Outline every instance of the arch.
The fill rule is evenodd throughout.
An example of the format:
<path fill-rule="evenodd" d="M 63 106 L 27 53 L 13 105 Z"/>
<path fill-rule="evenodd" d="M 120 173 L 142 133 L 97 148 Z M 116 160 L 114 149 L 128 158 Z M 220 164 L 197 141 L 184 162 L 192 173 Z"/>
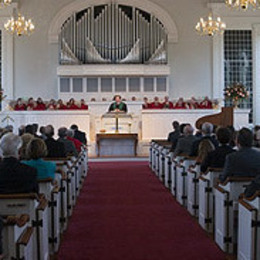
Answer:
<path fill-rule="evenodd" d="M 91 6 L 95 6 L 110 3 L 115 1 L 111 0 L 78 0 L 80 1 L 75 1 L 66 6 L 59 11 L 52 21 L 49 29 L 48 36 L 50 43 L 58 43 L 58 36 L 63 23 L 72 15 L 76 12 L 83 10 Z M 168 34 L 168 43 L 178 43 L 178 33 L 177 28 L 175 23 L 171 17 L 166 11 L 156 4 L 153 3 L 148 0 L 117 0 L 116 2 L 119 4 L 137 7 L 138 8 L 150 13 L 160 20 L 165 27 Z"/>

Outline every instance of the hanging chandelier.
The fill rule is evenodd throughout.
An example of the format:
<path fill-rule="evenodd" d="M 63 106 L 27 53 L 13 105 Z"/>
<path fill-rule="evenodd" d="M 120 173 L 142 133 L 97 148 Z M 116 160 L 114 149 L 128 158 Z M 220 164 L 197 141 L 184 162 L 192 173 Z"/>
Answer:
<path fill-rule="evenodd" d="M 11 5 L 12 1 L 13 0 L 0 0 L 0 8 L 5 7 L 9 5 Z"/>
<path fill-rule="evenodd" d="M 9 32 L 15 35 L 20 36 L 25 35 L 29 35 L 34 32 L 35 27 L 31 20 L 31 19 L 26 20 L 24 16 L 21 16 L 21 14 L 18 14 L 17 20 L 13 17 L 8 20 L 4 25 L 4 28 Z"/>
<path fill-rule="evenodd" d="M 250 7 L 252 7 L 252 9 L 256 9 L 260 7 L 260 0 L 226 0 L 226 4 L 228 7 L 235 8 L 239 9 L 246 10 Z"/>
<path fill-rule="evenodd" d="M 217 34 L 223 34 L 226 28 L 226 24 L 223 22 L 222 22 L 220 17 L 216 17 L 218 18 L 215 20 L 213 18 L 212 14 L 210 13 L 206 21 L 202 18 L 200 18 L 200 20 L 197 24 L 195 28 L 197 32 L 201 35 L 204 35 L 213 36 Z"/>

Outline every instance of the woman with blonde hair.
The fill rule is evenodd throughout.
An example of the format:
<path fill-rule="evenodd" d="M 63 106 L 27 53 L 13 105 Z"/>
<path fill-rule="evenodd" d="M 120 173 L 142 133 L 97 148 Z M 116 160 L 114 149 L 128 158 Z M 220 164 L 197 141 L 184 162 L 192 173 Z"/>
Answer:
<path fill-rule="evenodd" d="M 19 151 L 20 158 L 21 160 L 25 160 L 27 159 L 26 155 L 26 151 L 28 144 L 34 137 L 33 135 L 29 133 L 26 133 L 21 136 L 22 141 L 22 145 Z"/>
<path fill-rule="evenodd" d="M 196 160 L 198 164 L 199 163 L 203 162 L 209 153 L 210 152 L 216 149 L 215 148 L 215 147 L 212 142 L 208 139 L 204 139 L 200 142 L 198 150 L 198 155 Z"/>
<path fill-rule="evenodd" d="M 56 168 L 56 164 L 52 162 L 48 162 L 43 160 L 43 158 L 47 156 L 47 147 L 45 143 L 42 139 L 38 138 L 33 138 L 29 143 L 26 150 L 26 156 L 28 160 L 29 161 L 23 161 L 23 163 L 27 165 L 37 169 L 37 179 L 39 180 L 43 179 L 50 178 L 54 179 L 55 175 Z"/>

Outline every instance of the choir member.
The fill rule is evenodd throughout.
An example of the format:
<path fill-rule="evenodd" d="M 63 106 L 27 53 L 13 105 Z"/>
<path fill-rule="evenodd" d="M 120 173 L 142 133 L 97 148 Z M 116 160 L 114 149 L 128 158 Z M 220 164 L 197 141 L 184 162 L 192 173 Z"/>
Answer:
<path fill-rule="evenodd" d="M 60 98 L 57 102 L 57 107 L 55 107 L 59 110 L 66 110 L 67 108 L 67 107 Z"/>
<path fill-rule="evenodd" d="M 26 109 L 26 105 L 23 103 L 21 98 L 18 98 L 15 104 L 14 109 L 14 110 L 19 111 L 27 110 Z"/>
<path fill-rule="evenodd" d="M 54 99 L 51 99 L 49 102 L 49 103 L 47 107 L 48 110 L 55 110 L 56 108 L 56 103 Z"/>
<path fill-rule="evenodd" d="M 187 103 L 188 108 L 191 109 L 195 109 L 199 108 L 199 104 L 197 100 L 196 101 L 195 97 L 191 97 L 191 98 Z"/>
<path fill-rule="evenodd" d="M 186 103 L 185 103 L 183 98 L 179 98 L 179 99 L 176 103 L 174 107 L 176 109 L 187 109 L 187 107 Z"/>
<path fill-rule="evenodd" d="M 206 96 L 202 102 L 200 104 L 200 108 L 205 109 L 212 109 L 213 107 L 212 100 L 211 102 L 207 96 Z"/>
<path fill-rule="evenodd" d="M 162 109 L 163 107 L 163 105 L 159 102 L 159 98 L 158 97 L 154 97 L 154 102 L 151 103 L 151 109 Z"/>
<path fill-rule="evenodd" d="M 80 109 L 83 110 L 88 110 L 88 106 L 89 105 L 85 104 L 85 100 L 83 99 L 82 99 L 80 101 Z"/>
<path fill-rule="evenodd" d="M 142 108 L 145 109 L 150 109 L 151 108 L 151 104 L 148 102 L 148 98 L 146 97 L 144 97 L 143 100 L 144 104 L 143 102 Z"/>
<path fill-rule="evenodd" d="M 165 96 L 163 104 L 163 108 L 166 109 L 173 109 L 174 107 L 172 102 L 170 100 L 169 102 L 169 97 L 167 96 Z"/>
<path fill-rule="evenodd" d="M 34 99 L 32 97 L 28 99 L 26 110 L 30 110 L 28 111 L 34 110 L 35 106 L 36 106 L 35 103 Z"/>
<path fill-rule="evenodd" d="M 71 98 L 67 104 L 68 109 L 73 110 L 79 109 L 79 108 L 75 103 L 75 102 L 74 98 Z"/>
<path fill-rule="evenodd" d="M 46 110 L 46 106 L 41 98 L 38 98 L 36 102 L 36 107 L 35 105 L 34 110 Z"/>

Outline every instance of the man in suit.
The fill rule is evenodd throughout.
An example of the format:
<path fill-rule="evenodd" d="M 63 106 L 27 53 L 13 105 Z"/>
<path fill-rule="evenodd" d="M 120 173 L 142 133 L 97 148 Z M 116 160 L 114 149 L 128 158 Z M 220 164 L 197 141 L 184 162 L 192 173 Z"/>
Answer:
<path fill-rule="evenodd" d="M 22 144 L 22 141 L 20 137 L 12 133 L 8 133 L 1 138 L 0 143 L 0 148 L 3 154 L 3 159 L 0 163 L 0 193 L 2 194 L 21 193 L 38 192 L 37 173 L 36 169 L 26 165 L 22 164 L 18 159 L 19 158 L 18 151 Z"/>
<path fill-rule="evenodd" d="M 198 149 L 201 141 L 205 140 L 203 139 L 208 139 L 214 146 L 216 148 L 218 147 L 218 143 L 217 139 L 213 135 L 213 128 L 214 128 L 212 124 L 207 122 L 206 122 L 204 123 L 203 124 L 201 128 L 202 136 L 202 137 L 194 142 L 192 146 L 191 153 L 188 155 L 193 156 L 197 156 L 198 154 Z"/>
<path fill-rule="evenodd" d="M 227 128 L 222 127 L 217 130 L 216 136 L 217 134 L 217 140 L 219 141 L 220 145 L 214 151 L 210 152 L 202 162 L 201 165 L 201 172 L 206 172 L 209 167 L 216 168 L 223 168 L 224 166 L 225 160 L 227 155 L 235 151 L 232 148 L 229 144 L 232 136 L 231 131 Z"/>
<path fill-rule="evenodd" d="M 63 143 L 65 148 L 65 151 L 66 155 L 70 155 L 77 156 L 78 154 L 78 153 L 75 146 L 73 142 L 67 139 L 67 128 L 63 127 L 62 127 L 58 129 L 58 135 L 59 137 L 57 141 Z"/>
<path fill-rule="evenodd" d="M 53 138 L 54 134 L 54 129 L 52 125 L 49 125 L 45 127 L 45 134 L 47 139 L 45 141 L 48 151 L 48 153 L 47 157 L 52 158 L 61 158 L 66 156 L 65 152 L 65 148 L 63 143 L 57 141 Z"/>
<path fill-rule="evenodd" d="M 73 124 L 72 126 L 71 124 L 70 130 L 71 128 L 74 132 L 74 138 L 78 140 L 85 145 L 87 145 L 87 141 L 86 134 L 83 132 L 79 130 L 77 125 Z"/>
<path fill-rule="evenodd" d="M 260 153 L 256 148 L 252 148 L 253 142 L 253 134 L 250 130 L 246 128 L 242 128 L 238 133 L 236 141 L 238 149 L 238 151 L 230 154 L 226 157 L 226 161 L 224 167 L 223 174 L 219 178 L 222 182 L 226 180 L 227 177 L 232 176 L 255 176 L 260 174 Z"/>
<path fill-rule="evenodd" d="M 193 135 L 194 130 L 192 126 L 188 124 L 188 125 L 185 126 L 183 131 L 184 135 L 183 137 L 178 139 L 177 145 L 175 150 L 174 152 L 174 156 L 177 156 L 182 154 L 189 155 L 190 152 L 193 144 L 197 139 L 198 138 Z"/>
<path fill-rule="evenodd" d="M 170 132 L 168 136 L 168 142 L 174 143 L 179 138 L 180 134 L 180 126 L 178 121 L 173 121 L 172 125 L 174 130 L 175 131 Z"/>

